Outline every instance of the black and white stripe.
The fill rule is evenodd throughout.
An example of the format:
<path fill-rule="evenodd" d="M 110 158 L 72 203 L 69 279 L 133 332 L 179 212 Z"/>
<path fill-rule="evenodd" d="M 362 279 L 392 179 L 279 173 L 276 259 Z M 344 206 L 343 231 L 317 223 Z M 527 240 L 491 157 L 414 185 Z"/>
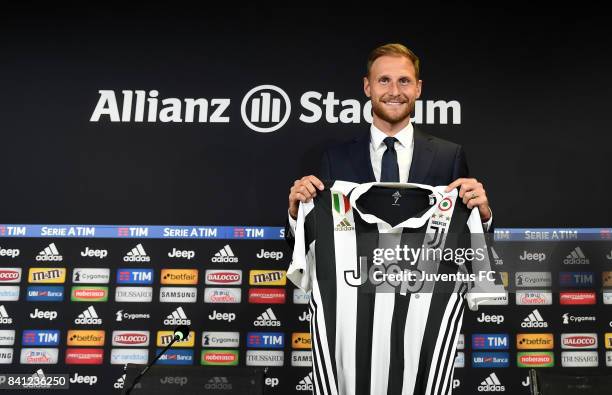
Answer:
<path fill-rule="evenodd" d="M 375 395 L 451 394 L 455 353 L 465 305 L 475 284 L 456 283 L 435 283 L 432 289 L 425 289 L 415 293 L 375 292 L 380 289 L 368 283 L 355 287 L 345 281 L 345 272 L 358 273 L 359 256 L 371 257 L 372 251 L 382 243 L 400 242 L 404 235 L 434 236 L 436 245 L 443 247 L 448 241 L 447 236 L 454 233 L 482 233 L 482 228 L 473 211 L 464 206 L 457 197 L 456 190 L 444 195 L 443 189 L 411 184 L 378 184 L 378 195 L 408 187 L 429 189 L 437 199 L 435 205 L 416 216 L 406 220 L 393 227 L 372 214 L 364 212 L 360 202 L 370 199 L 368 192 L 375 184 L 356 184 L 339 181 L 327 184 L 312 202 L 300 205 L 297 223 L 293 260 L 286 275 L 297 286 L 311 293 L 310 303 L 313 367 L 313 393 L 324 395 Z M 432 214 L 439 213 L 437 203 L 448 197 L 453 203 L 452 210 L 443 212 L 451 220 L 443 225 L 431 223 Z M 351 200 L 351 209 L 347 212 L 334 211 L 332 191 L 340 192 Z M 438 273 L 457 273 L 458 267 L 453 263 L 440 262 L 428 269 Z M 373 263 L 368 260 L 368 269 Z"/>

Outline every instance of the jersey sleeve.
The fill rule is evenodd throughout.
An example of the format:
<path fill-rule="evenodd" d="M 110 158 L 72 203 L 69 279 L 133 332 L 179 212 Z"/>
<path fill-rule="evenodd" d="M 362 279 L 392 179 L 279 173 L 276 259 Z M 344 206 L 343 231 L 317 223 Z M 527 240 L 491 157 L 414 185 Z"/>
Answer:
<path fill-rule="evenodd" d="M 479 305 L 487 301 L 493 300 L 500 297 L 504 297 L 506 293 L 498 273 L 491 269 L 490 260 L 479 212 L 477 207 L 474 207 L 471 212 L 467 224 L 470 234 L 471 248 L 475 251 L 481 253 L 474 255 L 479 258 L 471 260 L 471 271 L 475 279 L 468 283 L 468 291 L 466 297 L 469 309 L 473 311 L 477 310 Z"/>
<path fill-rule="evenodd" d="M 314 218 L 314 200 L 307 203 L 300 203 L 298 211 L 297 221 L 295 231 L 295 243 L 293 252 L 292 261 L 287 272 L 287 278 L 296 286 L 306 292 L 310 291 L 312 287 L 313 276 L 315 275 L 315 261 L 316 257 L 315 250 L 315 231 L 313 226 L 307 226 L 307 222 L 312 222 Z"/>

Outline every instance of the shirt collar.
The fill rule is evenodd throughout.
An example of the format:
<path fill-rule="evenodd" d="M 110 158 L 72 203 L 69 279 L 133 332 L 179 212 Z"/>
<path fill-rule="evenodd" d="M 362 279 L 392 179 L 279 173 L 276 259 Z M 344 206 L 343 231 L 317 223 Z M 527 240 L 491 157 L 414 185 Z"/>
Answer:
<path fill-rule="evenodd" d="M 393 137 L 397 138 L 400 143 L 403 147 L 411 147 L 413 143 L 413 139 L 414 129 L 411 121 L 406 127 L 401 130 Z M 370 128 L 371 142 L 373 145 L 374 149 L 379 148 L 385 138 L 390 137 L 379 129 L 372 123 Z"/>
<path fill-rule="evenodd" d="M 402 228 L 417 228 L 423 226 L 430 218 L 437 206 L 445 196 L 455 196 L 457 193 L 457 189 L 454 189 L 448 193 L 444 193 L 445 186 L 432 187 L 428 185 L 413 183 L 372 182 L 361 184 L 354 188 L 350 195 L 350 206 L 356 210 L 364 221 L 373 224 L 382 224 L 384 229 L 391 230 Z M 366 213 L 361 210 L 356 203 L 360 197 L 374 186 L 398 189 L 420 188 L 431 191 L 436 202 L 421 216 L 409 218 L 393 227 L 385 221 L 372 214 Z"/>

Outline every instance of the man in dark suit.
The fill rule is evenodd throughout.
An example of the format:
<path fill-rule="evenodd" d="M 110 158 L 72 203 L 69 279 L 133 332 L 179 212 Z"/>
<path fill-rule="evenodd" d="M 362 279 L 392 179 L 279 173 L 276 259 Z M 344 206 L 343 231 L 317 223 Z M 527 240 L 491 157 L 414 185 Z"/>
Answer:
<path fill-rule="evenodd" d="M 469 208 L 478 207 L 485 231 L 492 229 L 492 214 L 484 187 L 477 179 L 470 178 L 464 151 L 460 145 L 431 136 L 412 125 L 410 116 L 421 93 L 422 82 L 419 78 L 419 59 L 412 51 L 400 44 L 387 44 L 372 50 L 368 60 L 367 75 L 363 78 L 365 95 L 371 98 L 373 122 L 367 133 L 351 141 L 328 149 L 323 155 L 319 177 L 309 175 L 295 181 L 289 193 L 289 217 L 285 233 L 286 240 L 292 245 L 293 236 L 299 203 L 310 201 L 324 185 L 319 179 L 340 180 L 361 183 L 380 181 L 385 182 L 406 182 L 433 185 L 448 185 L 447 191 L 460 187 L 459 196 Z"/>

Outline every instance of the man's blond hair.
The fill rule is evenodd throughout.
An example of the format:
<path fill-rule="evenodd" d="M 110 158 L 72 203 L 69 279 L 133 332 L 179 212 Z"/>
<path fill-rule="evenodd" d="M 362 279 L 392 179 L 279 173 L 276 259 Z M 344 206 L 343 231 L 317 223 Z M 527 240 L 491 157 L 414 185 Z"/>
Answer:
<path fill-rule="evenodd" d="M 382 56 L 392 56 L 405 57 L 411 60 L 414 66 L 415 70 L 415 76 L 418 81 L 420 74 L 420 62 L 418 57 L 410 49 L 403 45 L 398 43 L 390 43 L 388 44 L 382 45 L 374 49 L 370 54 L 368 58 L 367 69 L 367 76 L 369 76 L 371 67 L 375 60 Z"/>

